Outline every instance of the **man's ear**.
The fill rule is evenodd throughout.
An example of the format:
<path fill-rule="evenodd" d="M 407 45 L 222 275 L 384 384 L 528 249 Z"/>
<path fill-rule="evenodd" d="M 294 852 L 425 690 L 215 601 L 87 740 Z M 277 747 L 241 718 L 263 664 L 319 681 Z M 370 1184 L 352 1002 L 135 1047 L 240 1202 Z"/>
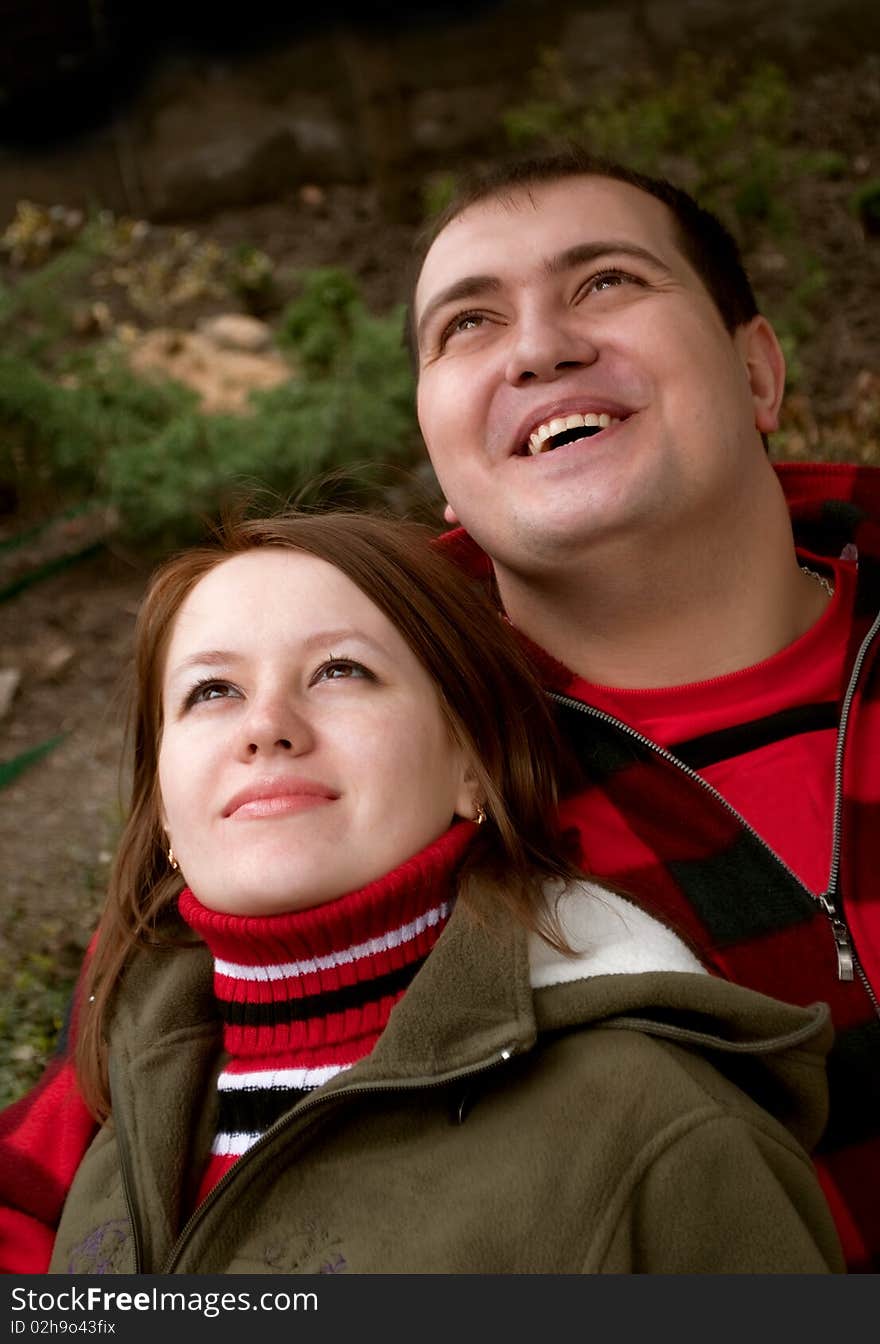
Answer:
<path fill-rule="evenodd" d="M 452 506 L 447 503 L 444 508 L 443 518 L 451 526 L 455 526 L 459 525 L 459 519 Z"/>
<path fill-rule="evenodd" d="M 763 435 L 778 430 L 780 408 L 785 387 L 785 359 L 777 337 L 770 323 L 760 314 L 738 328 L 734 337 L 744 361 L 752 394 L 756 427 Z"/>

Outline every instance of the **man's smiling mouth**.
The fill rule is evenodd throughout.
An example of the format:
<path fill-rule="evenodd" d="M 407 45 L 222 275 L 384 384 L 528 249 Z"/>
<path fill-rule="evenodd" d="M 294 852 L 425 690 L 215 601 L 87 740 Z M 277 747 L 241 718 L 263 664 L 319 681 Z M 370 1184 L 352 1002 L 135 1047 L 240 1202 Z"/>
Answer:
<path fill-rule="evenodd" d="M 581 414 L 575 413 L 563 416 L 554 417 L 539 425 L 530 433 L 527 443 L 520 451 L 520 455 L 538 455 L 581 439 L 591 437 L 621 422 L 621 418 L 605 413 L 590 413 Z"/>

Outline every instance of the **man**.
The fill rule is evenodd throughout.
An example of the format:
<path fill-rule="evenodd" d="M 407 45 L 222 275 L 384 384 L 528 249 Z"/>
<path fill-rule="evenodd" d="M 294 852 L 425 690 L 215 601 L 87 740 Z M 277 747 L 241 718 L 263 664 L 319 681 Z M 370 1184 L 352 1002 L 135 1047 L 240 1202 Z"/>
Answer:
<path fill-rule="evenodd" d="M 801 1004 L 824 999 L 832 1005 L 838 1037 L 829 1064 L 832 1106 L 818 1166 L 852 1269 L 880 1269 L 880 742 L 878 473 L 846 466 L 772 466 L 765 450 L 783 395 L 784 361 L 775 333 L 758 310 L 735 245 L 720 223 L 672 186 L 574 155 L 504 170 L 466 189 L 441 218 L 425 254 L 413 302 L 420 423 L 453 522 L 463 525 L 449 540 L 476 570 L 490 568 L 505 612 L 531 645 L 584 771 L 584 786 L 564 812 L 581 837 L 584 866 L 651 908 L 692 942 L 710 971 Z"/>

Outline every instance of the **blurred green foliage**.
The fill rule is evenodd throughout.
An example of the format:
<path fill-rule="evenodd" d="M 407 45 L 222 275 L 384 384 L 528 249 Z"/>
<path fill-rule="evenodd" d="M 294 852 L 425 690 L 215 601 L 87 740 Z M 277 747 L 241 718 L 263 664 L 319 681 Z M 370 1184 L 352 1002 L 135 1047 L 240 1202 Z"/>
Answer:
<path fill-rule="evenodd" d="M 278 289 L 273 261 L 265 252 L 248 244 L 241 244 L 231 251 L 227 265 L 227 282 L 231 291 L 243 302 L 250 313 L 262 318 L 275 307 L 278 299 Z"/>
<path fill-rule="evenodd" d="M 312 477 L 354 462 L 374 464 L 378 478 L 383 466 L 411 458 L 417 445 L 410 370 L 401 341 L 403 310 L 378 317 L 367 311 L 353 278 L 342 269 L 324 268 L 302 275 L 300 294 L 278 318 L 276 340 L 291 362 L 291 379 L 272 390 L 252 393 L 248 415 L 204 414 L 193 391 L 171 381 L 140 379 L 128 368 L 121 343 L 109 339 L 58 355 L 51 347 L 70 301 L 66 280 L 89 264 L 89 253 L 77 243 L 18 284 L 0 309 L 7 353 L 0 357 L 0 492 L 28 515 L 42 503 L 56 510 L 85 499 L 116 510 L 124 539 L 180 542 L 201 529 L 204 516 L 216 514 L 230 498 L 258 484 L 284 497 L 300 490 Z M 370 472 L 360 475 L 360 489 L 370 490 Z"/>
<path fill-rule="evenodd" d="M 866 234 L 875 236 L 880 235 L 880 179 L 872 179 L 861 186 L 853 195 L 851 202 L 851 207 L 859 219 Z"/>
<path fill-rule="evenodd" d="M 504 126 L 513 147 L 556 145 L 573 140 L 586 145 L 594 154 L 622 161 L 648 174 L 665 171 L 667 157 L 674 156 L 678 179 L 712 208 L 711 196 L 720 184 L 735 183 L 742 214 L 766 217 L 773 211 L 772 188 L 779 172 L 779 151 L 791 136 L 792 98 L 784 73 L 773 62 L 759 61 L 750 71 L 735 73 L 723 56 L 712 59 L 690 52 L 681 53 L 672 69 L 632 75 L 613 88 L 584 97 L 584 82 L 569 76 L 558 51 L 545 51 L 532 77 L 533 95 L 504 115 Z"/>
<path fill-rule="evenodd" d="M 0 992 L 0 1107 L 7 1105 L 23 1094 L 38 1078 L 55 1044 L 62 1025 L 75 977 L 75 970 L 60 968 L 54 951 L 45 953 L 29 952 L 15 968 L 5 967 Z"/>
<path fill-rule="evenodd" d="M 452 199 L 457 187 L 458 178 L 454 173 L 447 171 L 433 173 L 424 181 L 422 189 L 422 203 L 424 218 L 431 221 L 442 212 Z"/>

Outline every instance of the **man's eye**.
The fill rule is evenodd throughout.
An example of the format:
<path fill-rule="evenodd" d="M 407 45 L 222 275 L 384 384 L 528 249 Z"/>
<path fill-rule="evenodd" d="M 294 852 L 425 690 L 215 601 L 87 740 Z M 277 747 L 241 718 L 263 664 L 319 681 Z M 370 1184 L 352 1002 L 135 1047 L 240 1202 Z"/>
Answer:
<path fill-rule="evenodd" d="M 317 668 L 309 684 L 314 685 L 322 681 L 335 681 L 351 679 L 360 679 L 375 680 L 374 674 L 362 664 L 355 660 L 342 658 L 334 658 L 326 661 Z"/>
<path fill-rule="evenodd" d="M 449 340 L 457 335 L 479 328 L 485 321 L 484 315 L 477 312 L 467 312 L 458 315 L 447 324 L 441 335 L 441 346 L 445 346 Z"/>
<path fill-rule="evenodd" d="M 629 284 L 641 285 L 642 281 L 631 274 L 621 270 L 609 269 L 591 277 L 585 286 L 586 292 L 599 292 Z"/>

